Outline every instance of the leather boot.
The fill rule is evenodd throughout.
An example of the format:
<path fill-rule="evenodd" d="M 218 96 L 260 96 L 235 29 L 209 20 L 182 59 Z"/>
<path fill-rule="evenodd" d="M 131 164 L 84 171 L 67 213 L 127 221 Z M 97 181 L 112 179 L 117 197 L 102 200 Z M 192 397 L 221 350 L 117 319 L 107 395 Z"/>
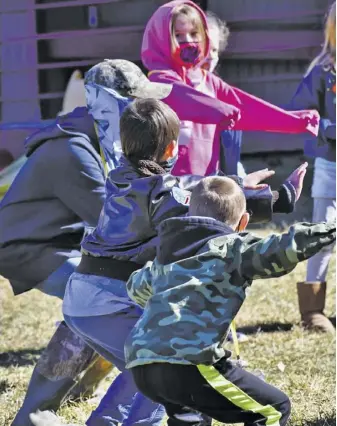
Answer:
<path fill-rule="evenodd" d="M 317 282 L 313 283 L 299 282 L 297 285 L 299 307 L 303 326 L 308 329 L 331 333 L 335 333 L 335 329 L 333 325 L 323 312 L 325 306 L 326 290 L 326 282 Z"/>
<path fill-rule="evenodd" d="M 91 364 L 95 352 L 88 346 L 62 322 L 36 364 L 29 384 L 23 404 L 13 421 L 12 426 L 32 426 L 29 415 L 39 410 L 51 410 L 56 411 L 75 383 L 76 377 Z"/>

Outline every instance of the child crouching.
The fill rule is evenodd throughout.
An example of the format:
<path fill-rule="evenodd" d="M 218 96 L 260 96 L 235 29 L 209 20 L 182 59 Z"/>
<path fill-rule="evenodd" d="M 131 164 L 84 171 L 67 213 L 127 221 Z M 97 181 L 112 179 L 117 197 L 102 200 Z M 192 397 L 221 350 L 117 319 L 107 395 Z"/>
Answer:
<path fill-rule="evenodd" d="M 230 178 L 208 177 L 199 182 L 192 192 L 188 217 L 166 219 L 159 227 L 157 257 L 141 270 L 132 274 L 127 285 L 129 296 L 137 303 L 144 306 L 144 312 L 126 341 L 126 354 L 127 366 L 131 371 L 138 389 L 149 398 L 163 405 L 169 417 L 168 426 L 179 425 L 192 408 L 221 422 L 263 425 L 285 425 L 290 414 L 290 402 L 287 395 L 231 362 L 230 353 L 222 347 L 230 324 L 245 300 L 245 291 L 254 279 L 277 277 L 287 274 L 300 262 L 311 257 L 322 248 L 335 241 L 335 224 L 296 224 L 285 234 L 258 238 L 244 231 L 249 221 L 244 194 L 240 187 Z M 190 425 L 198 425 L 201 420 L 190 418 Z"/>

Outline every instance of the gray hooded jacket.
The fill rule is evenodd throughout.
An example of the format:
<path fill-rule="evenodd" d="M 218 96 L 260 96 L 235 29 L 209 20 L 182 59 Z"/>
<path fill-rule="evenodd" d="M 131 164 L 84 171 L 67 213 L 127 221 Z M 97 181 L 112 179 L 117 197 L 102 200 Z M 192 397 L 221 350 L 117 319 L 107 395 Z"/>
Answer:
<path fill-rule="evenodd" d="M 83 236 L 85 225 L 96 226 L 105 197 L 103 165 L 99 153 L 99 146 L 96 137 L 92 118 L 88 114 L 86 108 L 76 108 L 72 113 L 58 118 L 53 124 L 29 137 L 25 145 L 27 160 L 0 204 L 0 274 L 10 280 L 15 294 L 21 293 L 34 287 L 46 278 L 69 258 L 80 256 L 80 243 Z"/>

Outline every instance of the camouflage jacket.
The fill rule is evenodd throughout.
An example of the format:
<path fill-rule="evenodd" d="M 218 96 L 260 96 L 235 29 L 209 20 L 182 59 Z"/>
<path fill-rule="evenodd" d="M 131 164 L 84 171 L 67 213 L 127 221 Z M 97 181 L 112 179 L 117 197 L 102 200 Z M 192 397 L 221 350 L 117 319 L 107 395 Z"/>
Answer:
<path fill-rule="evenodd" d="M 293 270 L 297 264 L 318 252 L 321 248 L 334 242 L 336 230 L 335 224 L 317 224 L 299 223 L 291 227 L 288 233 L 260 238 L 248 233 L 236 233 L 227 226 L 213 219 L 196 217 L 166 219 L 159 228 L 159 243 L 155 260 L 146 264 L 142 269 L 133 273 L 127 284 L 128 294 L 135 302 L 144 307 L 144 312 L 127 339 L 125 350 L 128 369 L 141 364 L 161 362 L 184 364 L 213 364 L 225 355 L 223 344 L 231 322 L 241 307 L 246 297 L 245 291 L 254 279 L 279 277 Z"/>

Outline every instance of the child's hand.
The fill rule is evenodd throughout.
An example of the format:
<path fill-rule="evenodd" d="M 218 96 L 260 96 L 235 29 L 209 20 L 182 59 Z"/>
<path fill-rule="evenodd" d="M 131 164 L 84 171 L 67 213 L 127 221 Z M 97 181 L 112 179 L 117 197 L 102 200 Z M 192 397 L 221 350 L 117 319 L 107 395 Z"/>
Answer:
<path fill-rule="evenodd" d="M 292 172 L 292 174 L 285 180 L 292 184 L 295 190 L 296 194 L 296 201 L 298 200 L 301 194 L 303 187 L 303 183 L 305 175 L 306 175 L 308 163 L 306 162 L 300 166 Z"/>
<path fill-rule="evenodd" d="M 233 129 L 238 121 L 240 120 L 241 116 L 240 110 L 236 107 L 232 105 L 228 104 L 227 106 L 226 117 L 224 121 L 223 119 L 223 123 L 226 123 L 227 127 L 228 131 L 229 130 Z"/>
<path fill-rule="evenodd" d="M 243 185 L 245 189 L 249 189 L 256 190 L 264 189 L 268 187 L 268 184 L 260 184 L 260 182 L 265 180 L 265 179 L 269 178 L 275 174 L 275 171 L 274 171 L 267 168 L 249 174 L 244 177 L 243 180 Z"/>

